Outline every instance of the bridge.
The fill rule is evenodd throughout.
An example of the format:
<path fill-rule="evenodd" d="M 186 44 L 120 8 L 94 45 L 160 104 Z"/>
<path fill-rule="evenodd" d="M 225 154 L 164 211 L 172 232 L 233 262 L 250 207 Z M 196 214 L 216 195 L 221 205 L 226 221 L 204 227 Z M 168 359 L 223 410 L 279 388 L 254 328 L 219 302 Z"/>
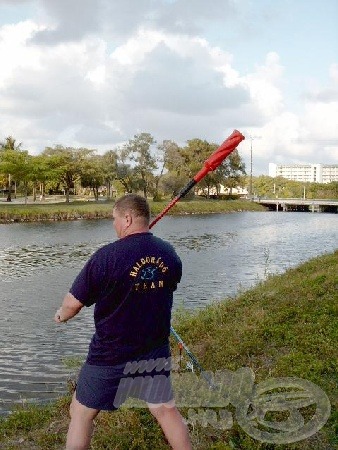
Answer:
<path fill-rule="evenodd" d="M 264 206 L 267 206 L 270 210 L 281 211 L 289 211 L 322 212 L 338 213 L 338 200 L 307 199 L 287 198 L 279 198 L 271 199 L 255 198 L 254 201 Z"/>

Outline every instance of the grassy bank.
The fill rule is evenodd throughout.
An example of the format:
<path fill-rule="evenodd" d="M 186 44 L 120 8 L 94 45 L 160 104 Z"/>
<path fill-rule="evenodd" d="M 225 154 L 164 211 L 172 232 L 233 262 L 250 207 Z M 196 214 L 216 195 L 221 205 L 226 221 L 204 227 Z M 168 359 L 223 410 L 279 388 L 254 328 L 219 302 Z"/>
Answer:
<path fill-rule="evenodd" d="M 273 276 L 235 298 L 211 305 L 193 313 L 180 313 L 175 319 L 174 326 L 205 368 L 212 371 L 227 369 L 233 371 L 245 366 L 254 370 L 256 383 L 276 377 L 298 377 L 313 382 L 328 395 L 332 408 L 330 418 L 321 430 L 302 441 L 291 444 L 266 444 L 253 439 L 240 428 L 233 413 L 234 423 L 230 429 L 224 430 L 201 424 L 190 426 L 193 448 L 200 450 L 227 450 L 236 449 L 245 450 L 272 449 L 295 450 L 328 450 L 337 448 L 337 358 L 338 251 L 332 254 L 319 257 L 281 275 Z M 65 398 L 50 407 L 35 408 L 22 407 L 7 418 L 0 421 L 0 447 L 9 450 L 41 450 L 62 449 L 68 424 L 67 411 L 70 398 Z M 159 429 L 146 410 L 124 408 L 115 413 L 102 413 L 97 419 L 92 448 L 96 450 L 110 449 L 126 450 L 169 449 Z M 186 418 L 187 410 L 183 408 L 182 412 Z M 229 406 L 228 411 L 234 412 Z"/>
<path fill-rule="evenodd" d="M 12 204 L 0 203 L 0 223 L 48 221 L 108 218 L 112 217 L 113 202 L 79 202 L 46 204 Z M 219 201 L 215 200 L 196 200 L 192 201 L 180 201 L 170 210 L 168 214 L 196 214 L 219 213 L 225 213 L 241 211 L 261 211 L 266 209 L 256 203 L 244 200 Z M 152 214 L 155 216 L 162 211 L 169 202 L 150 202 Z"/>

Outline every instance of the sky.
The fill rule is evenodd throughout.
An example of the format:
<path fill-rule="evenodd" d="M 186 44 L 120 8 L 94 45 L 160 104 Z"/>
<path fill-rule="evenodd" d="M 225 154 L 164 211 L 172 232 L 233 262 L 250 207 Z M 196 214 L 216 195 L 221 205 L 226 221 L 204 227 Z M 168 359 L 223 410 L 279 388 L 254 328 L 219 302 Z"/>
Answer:
<path fill-rule="evenodd" d="M 58 0 L 0 0 L 0 141 L 11 135 L 31 154 L 39 154 L 48 146 L 60 145 L 96 149 L 99 154 L 119 147 L 140 132 L 150 133 L 158 143 L 171 139 L 181 146 L 191 139 L 198 138 L 220 145 L 236 128 L 247 137 L 238 147 L 249 174 L 251 158 L 253 175 L 268 175 L 269 162 L 281 164 L 315 163 L 338 164 L 338 0 Z"/>

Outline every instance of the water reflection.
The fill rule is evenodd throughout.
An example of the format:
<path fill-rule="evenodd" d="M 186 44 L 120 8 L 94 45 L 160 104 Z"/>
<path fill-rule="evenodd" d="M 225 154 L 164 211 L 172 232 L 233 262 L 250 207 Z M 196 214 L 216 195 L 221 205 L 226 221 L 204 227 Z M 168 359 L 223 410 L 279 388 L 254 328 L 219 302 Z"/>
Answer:
<path fill-rule="evenodd" d="M 77 264 L 85 261 L 99 246 L 109 242 L 102 242 L 99 244 L 81 242 L 76 244 L 66 243 L 49 244 L 41 245 L 34 244 L 23 247 L 12 247 L 4 249 L 0 249 L 0 277 L 5 281 L 10 281 L 19 278 L 29 276 L 32 272 L 36 272 L 50 268 L 63 267 L 72 267 L 75 260 Z"/>
<path fill-rule="evenodd" d="M 168 240 L 178 249 L 184 249 L 193 250 L 197 252 L 208 250 L 220 246 L 225 247 L 229 246 L 236 236 L 236 233 L 226 232 L 221 235 L 217 234 L 208 233 L 204 233 L 199 235 L 194 235 L 178 237 L 177 235 L 169 235 Z"/>
<path fill-rule="evenodd" d="M 12 308 L 0 325 L 1 336 L 6 338 L 1 342 L 0 361 L 1 376 L 0 381 L 0 413 L 4 412 L 14 404 L 29 401 L 37 402 L 46 401 L 65 394 L 67 387 L 67 381 L 74 371 L 67 368 L 63 361 L 69 357 L 73 357 L 74 353 L 79 356 L 85 356 L 89 340 L 93 330 L 93 324 L 90 310 L 84 310 L 83 314 L 74 320 L 71 326 L 67 325 L 55 326 L 52 321 L 54 306 L 50 299 L 45 297 L 47 289 L 35 294 L 36 300 L 34 301 L 33 293 L 29 284 L 26 293 L 22 292 L 20 300 L 25 296 L 27 301 Z M 60 298 L 56 298 L 55 304 L 59 304 Z M 47 302 L 52 304 L 45 306 Z M 12 282 L 5 285 L 10 286 Z"/>
<path fill-rule="evenodd" d="M 75 244 L 69 243 L 62 243 L 38 245 L 34 244 L 23 247 L 12 247 L 0 249 L 0 276 L 3 281 L 11 281 L 20 278 L 29 276 L 34 272 L 38 272 L 49 268 L 64 267 L 73 267 L 75 263 L 78 267 L 80 263 L 85 263 L 93 252 L 101 246 L 109 243 L 109 241 L 102 241 L 98 243 L 79 242 Z M 230 245 L 232 241 L 236 238 L 236 233 L 226 232 L 221 235 L 213 233 L 205 233 L 198 235 L 188 235 L 184 236 L 170 235 L 165 238 L 174 245 L 178 249 L 186 249 L 198 252 L 216 248 L 220 246 L 224 248 Z"/>

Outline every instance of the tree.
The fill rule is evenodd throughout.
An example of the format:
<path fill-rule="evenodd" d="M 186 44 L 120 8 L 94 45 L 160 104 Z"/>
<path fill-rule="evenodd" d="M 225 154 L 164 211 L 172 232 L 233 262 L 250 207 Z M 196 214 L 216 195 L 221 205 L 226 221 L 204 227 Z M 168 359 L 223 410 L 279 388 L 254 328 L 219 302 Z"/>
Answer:
<path fill-rule="evenodd" d="M 117 158 L 116 177 L 120 182 L 124 188 L 126 193 L 132 193 L 137 185 L 134 171 L 131 166 L 130 162 L 129 154 L 130 156 L 130 150 L 125 147 L 117 150 Z"/>
<path fill-rule="evenodd" d="M 8 136 L 5 140 L 4 142 L 0 143 L 0 149 L 3 150 L 10 150 L 15 151 L 20 149 L 22 145 L 22 143 L 18 144 L 16 144 L 16 140 L 11 136 Z"/>
<path fill-rule="evenodd" d="M 237 149 L 235 149 L 223 162 L 221 166 L 221 171 L 224 167 L 224 183 L 230 190 L 230 194 L 232 193 L 232 189 L 238 187 L 241 183 L 243 181 L 243 177 L 246 173 L 245 169 L 245 165 Z"/>
<path fill-rule="evenodd" d="M 80 179 L 82 164 L 87 155 L 92 151 L 84 148 L 76 149 L 69 147 L 65 147 L 58 145 L 53 148 L 47 147 L 42 154 L 47 158 L 46 160 L 51 177 L 53 177 L 55 181 L 63 187 L 65 194 L 67 204 L 69 201 L 70 190 L 73 189 L 76 181 Z"/>
<path fill-rule="evenodd" d="M 185 159 L 182 153 L 182 148 L 178 146 L 178 144 L 170 140 L 165 140 L 158 148 L 162 156 L 162 168 L 158 182 L 158 187 L 160 184 L 165 194 L 170 194 L 173 198 L 187 182 L 189 178 L 188 177 L 185 165 Z M 165 174 L 163 168 L 167 170 Z M 155 190 L 156 188 L 156 179 L 155 184 Z M 189 194 L 193 196 L 193 193 Z"/>
<path fill-rule="evenodd" d="M 104 172 L 104 178 L 106 186 L 107 198 L 111 198 L 112 194 L 112 183 L 117 177 L 117 159 L 118 159 L 116 151 L 112 150 L 108 150 L 103 156 Z"/>
<path fill-rule="evenodd" d="M 12 171 L 14 179 L 21 184 L 22 183 L 24 192 L 25 204 L 27 203 L 28 195 L 28 187 L 29 183 L 32 179 L 33 157 L 27 153 L 29 151 L 19 151 L 16 156 L 15 167 Z"/>
<path fill-rule="evenodd" d="M 277 183 L 274 183 L 274 179 L 268 176 L 262 175 L 261 176 L 253 178 L 253 191 L 257 197 L 274 197 L 277 195 L 278 191 Z"/>
<path fill-rule="evenodd" d="M 16 140 L 12 136 L 8 136 L 5 141 L 0 143 L 0 162 L 1 166 L 0 170 L 6 177 L 6 189 L 8 192 L 7 197 L 7 201 L 10 202 L 12 201 L 12 195 L 11 197 L 12 189 L 12 172 L 15 165 L 15 159 L 17 154 L 20 150 L 22 143 L 16 145 Z"/>
<path fill-rule="evenodd" d="M 164 141 L 161 147 L 164 152 L 164 163 L 165 167 L 171 174 L 175 174 L 179 175 L 183 172 L 185 160 L 182 154 L 182 150 L 175 142 L 171 141 Z"/>
<path fill-rule="evenodd" d="M 25 198 L 25 203 L 27 203 L 28 191 L 28 185 L 31 180 L 32 166 L 32 156 L 28 155 L 28 151 L 20 149 L 21 144 L 15 146 L 15 139 L 10 137 L 6 139 L 6 143 L 2 147 L 0 162 L 0 171 L 1 171 L 7 174 L 7 183 L 8 191 L 7 202 L 12 200 L 11 194 L 12 192 L 12 184 L 14 181 L 15 186 L 22 185 Z"/>
<path fill-rule="evenodd" d="M 327 185 L 328 189 L 328 198 L 335 199 L 337 199 L 338 197 L 338 181 L 332 181 Z"/>
<path fill-rule="evenodd" d="M 181 175 L 178 175 L 174 173 L 169 172 L 165 174 L 164 175 L 161 180 L 161 188 L 163 189 L 164 193 L 170 195 L 172 198 L 176 196 L 179 192 L 186 184 L 186 177 Z M 189 197 L 189 192 L 185 197 L 185 198 Z M 190 192 L 190 196 L 193 195 Z"/>
<path fill-rule="evenodd" d="M 53 172 L 48 165 L 48 157 L 43 154 L 35 156 L 32 156 L 31 167 L 31 176 L 30 176 L 33 187 L 33 200 L 35 203 L 36 199 L 37 190 L 39 189 L 41 199 L 44 199 L 45 195 L 46 184 L 49 180 L 53 178 Z"/>
<path fill-rule="evenodd" d="M 204 163 L 209 156 L 218 148 L 218 145 L 210 143 L 205 140 L 195 138 L 187 141 L 187 146 L 183 148 L 180 152 L 184 162 L 183 168 L 184 167 L 183 171 L 189 180 L 202 168 Z M 199 186 L 207 190 L 207 196 L 209 197 L 211 188 L 217 185 L 216 180 L 214 173 L 209 173 L 203 178 L 199 184 Z"/>
<path fill-rule="evenodd" d="M 180 158 L 178 145 L 174 142 L 170 140 L 163 140 L 162 144 L 159 144 L 157 147 L 158 152 L 157 157 L 157 163 L 159 167 L 160 172 L 154 176 L 154 200 L 160 200 L 161 198 L 159 191 L 160 182 L 164 174 L 165 169 L 170 166 L 171 160 L 174 164 L 174 155 L 176 155 Z"/>
<path fill-rule="evenodd" d="M 89 154 L 85 161 L 83 161 L 81 169 L 81 175 L 80 175 L 82 187 L 88 187 L 92 189 L 95 200 L 98 201 L 99 195 L 99 188 L 102 187 L 105 181 L 105 162 L 103 157 L 99 155 Z"/>
<path fill-rule="evenodd" d="M 148 193 L 151 189 L 151 184 L 153 180 L 153 171 L 157 169 L 156 158 L 151 153 L 150 147 L 157 142 L 153 138 L 149 133 L 142 133 L 136 136 L 125 145 L 125 149 L 130 153 L 131 160 L 135 162 L 135 165 L 134 169 L 135 173 L 138 177 L 138 183 L 140 187 L 143 191 L 144 197 L 147 199 Z"/>

